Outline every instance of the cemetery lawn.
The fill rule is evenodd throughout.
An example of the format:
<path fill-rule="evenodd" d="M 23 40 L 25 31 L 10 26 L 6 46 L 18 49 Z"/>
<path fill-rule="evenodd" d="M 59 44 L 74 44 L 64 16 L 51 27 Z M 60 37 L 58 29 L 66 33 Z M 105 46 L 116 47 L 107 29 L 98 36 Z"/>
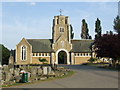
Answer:
<path fill-rule="evenodd" d="M 111 70 L 118 71 L 119 69 L 120 68 L 109 67 L 109 64 L 107 63 L 87 63 L 82 65 L 94 66 L 98 68 L 108 69 Z"/>
<path fill-rule="evenodd" d="M 2 85 L 2 88 L 15 86 L 23 85 L 27 84 L 31 84 L 41 82 L 53 80 L 65 78 L 72 76 L 74 73 L 75 75 L 75 71 L 70 70 L 68 73 L 62 76 L 55 77 L 51 78 L 52 77 L 42 80 L 38 80 L 33 82 L 21 83 L 16 83 L 9 85 Z"/>

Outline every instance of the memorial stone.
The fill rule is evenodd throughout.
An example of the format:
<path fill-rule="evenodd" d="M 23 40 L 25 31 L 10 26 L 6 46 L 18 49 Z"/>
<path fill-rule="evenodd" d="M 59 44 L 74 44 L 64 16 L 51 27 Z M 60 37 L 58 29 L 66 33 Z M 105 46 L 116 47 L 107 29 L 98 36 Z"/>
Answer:
<path fill-rule="evenodd" d="M 43 67 L 43 75 L 47 75 L 48 74 L 47 69 L 47 67 Z"/>

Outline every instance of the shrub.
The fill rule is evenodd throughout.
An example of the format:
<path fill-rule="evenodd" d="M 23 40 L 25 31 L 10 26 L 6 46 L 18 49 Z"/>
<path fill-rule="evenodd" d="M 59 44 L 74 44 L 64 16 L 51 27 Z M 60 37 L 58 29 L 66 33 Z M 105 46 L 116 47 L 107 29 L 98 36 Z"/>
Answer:
<path fill-rule="evenodd" d="M 88 61 L 91 63 L 95 62 L 97 59 L 95 58 L 90 58 Z"/>
<path fill-rule="evenodd" d="M 48 61 L 44 58 L 39 58 L 39 61 L 43 63 L 44 64 L 49 64 L 47 63 Z"/>

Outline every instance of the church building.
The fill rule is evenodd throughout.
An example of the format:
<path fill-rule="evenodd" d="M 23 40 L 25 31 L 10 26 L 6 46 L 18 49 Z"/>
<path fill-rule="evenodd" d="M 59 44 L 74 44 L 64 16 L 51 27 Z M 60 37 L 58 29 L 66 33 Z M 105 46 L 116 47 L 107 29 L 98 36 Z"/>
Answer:
<path fill-rule="evenodd" d="M 81 40 L 71 39 L 71 30 L 70 26 L 69 17 L 67 16 L 60 15 L 58 16 L 54 16 L 53 22 L 52 33 L 52 39 L 29 39 L 23 38 L 16 46 L 16 54 L 15 63 L 16 65 L 31 64 L 41 64 L 43 63 L 39 61 L 40 57 L 42 59 L 46 59 L 48 64 L 70 64 L 72 65 L 77 64 L 81 64 L 87 62 L 92 57 L 94 53 L 92 52 L 90 48 L 93 42 L 93 40 L 87 39 Z"/>

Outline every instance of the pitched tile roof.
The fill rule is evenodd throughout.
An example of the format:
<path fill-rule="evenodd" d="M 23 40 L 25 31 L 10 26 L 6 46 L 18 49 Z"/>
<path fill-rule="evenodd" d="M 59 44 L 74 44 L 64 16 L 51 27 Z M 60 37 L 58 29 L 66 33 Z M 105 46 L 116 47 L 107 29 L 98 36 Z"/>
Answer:
<path fill-rule="evenodd" d="M 73 48 L 72 48 L 71 52 L 91 52 L 90 46 L 91 46 L 94 41 L 95 40 L 71 40 Z"/>
<path fill-rule="evenodd" d="M 52 48 L 51 47 L 52 43 L 52 39 L 27 39 L 27 40 L 32 46 L 32 52 L 36 53 L 35 52 L 37 53 L 38 52 L 52 52 Z"/>
<path fill-rule="evenodd" d="M 35 52 L 37 53 L 38 52 L 44 52 L 42 53 L 47 52 L 52 52 L 53 51 L 52 48 L 52 39 L 27 39 L 27 40 L 32 46 L 32 52 L 36 53 Z M 91 47 L 91 44 L 95 41 L 93 40 L 71 40 L 72 45 L 72 49 L 71 52 L 91 52 L 90 45 Z"/>

